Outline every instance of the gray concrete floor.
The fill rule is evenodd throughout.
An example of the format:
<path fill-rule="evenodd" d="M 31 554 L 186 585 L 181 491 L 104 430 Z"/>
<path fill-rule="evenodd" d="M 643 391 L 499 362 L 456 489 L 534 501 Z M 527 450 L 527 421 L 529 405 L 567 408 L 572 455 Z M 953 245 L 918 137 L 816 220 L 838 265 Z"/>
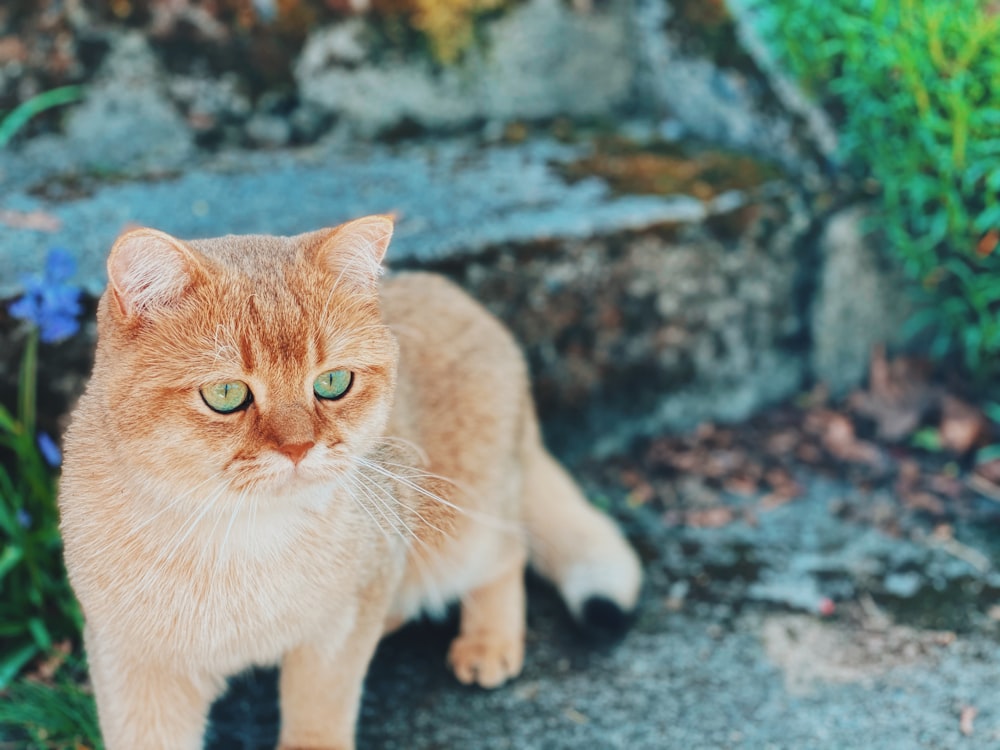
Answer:
<path fill-rule="evenodd" d="M 518 680 L 492 693 L 460 686 L 443 662 L 454 624 L 413 626 L 382 644 L 370 673 L 358 731 L 362 750 L 467 748 L 530 750 L 597 748 L 716 750 L 727 748 L 801 750 L 805 748 L 908 750 L 919 748 L 995 748 L 1000 746 L 1000 711 L 994 699 L 1000 664 L 995 625 L 986 614 L 983 596 L 962 594 L 973 579 L 990 591 L 996 574 L 973 566 L 936 545 L 886 537 L 868 526 L 841 520 L 830 511 L 830 503 L 870 502 L 870 498 L 828 481 L 807 482 L 807 496 L 760 516 L 755 526 L 738 522 L 719 529 L 661 529 L 653 519 L 633 519 L 646 560 L 648 581 L 639 620 L 624 641 L 611 647 L 586 644 L 574 630 L 555 595 L 543 584 L 532 581 L 526 668 Z M 273 672 L 240 682 L 217 708 L 212 750 L 265 748 L 274 740 L 277 718 Z M 1000 509 L 987 504 L 962 542 L 988 556 Z M 952 605 L 928 601 L 935 627 L 915 627 L 890 602 L 917 604 L 933 593 L 954 590 Z M 827 594 L 839 600 L 831 617 L 816 611 Z M 975 712 L 971 736 L 961 733 L 962 712 Z M 918 578 L 903 588 L 898 579 L 906 570 Z"/>

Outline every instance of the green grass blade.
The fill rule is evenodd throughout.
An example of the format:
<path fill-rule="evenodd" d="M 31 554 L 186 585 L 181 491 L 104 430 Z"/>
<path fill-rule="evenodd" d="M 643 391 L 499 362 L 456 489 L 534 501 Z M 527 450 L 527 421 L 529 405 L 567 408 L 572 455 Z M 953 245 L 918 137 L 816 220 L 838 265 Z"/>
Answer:
<path fill-rule="evenodd" d="M 55 107 L 79 101 L 83 97 L 84 89 L 80 86 L 72 85 L 57 88 L 42 93 L 22 103 L 3 118 L 0 122 L 0 148 L 5 147 L 14 136 L 34 117 L 42 112 Z"/>
<path fill-rule="evenodd" d="M 29 643 L 22 647 L 11 652 L 0 658 L 0 690 L 4 690 L 16 676 L 34 657 L 40 653 L 38 647 L 33 643 Z"/>

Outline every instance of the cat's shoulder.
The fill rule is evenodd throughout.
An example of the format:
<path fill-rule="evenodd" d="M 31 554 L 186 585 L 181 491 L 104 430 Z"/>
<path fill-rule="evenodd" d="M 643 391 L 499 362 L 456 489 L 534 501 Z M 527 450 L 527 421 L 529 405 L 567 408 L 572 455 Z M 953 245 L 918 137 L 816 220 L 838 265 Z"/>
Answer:
<path fill-rule="evenodd" d="M 422 271 L 407 271 L 388 275 L 383 279 L 381 287 L 381 305 L 384 311 L 390 314 L 419 315 L 429 314 L 464 317 L 477 317 L 485 312 L 485 308 L 457 284 L 443 275 Z"/>

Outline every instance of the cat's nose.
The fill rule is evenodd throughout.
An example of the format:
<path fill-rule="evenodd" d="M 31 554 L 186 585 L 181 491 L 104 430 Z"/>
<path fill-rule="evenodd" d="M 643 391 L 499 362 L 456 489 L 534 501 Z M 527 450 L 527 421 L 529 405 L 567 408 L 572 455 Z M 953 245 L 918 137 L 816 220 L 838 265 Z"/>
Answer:
<path fill-rule="evenodd" d="M 312 441 L 292 444 L 285 444 L 278 447 L 277 450 L 287 456 L 297 465 L 316 443 Z"/>

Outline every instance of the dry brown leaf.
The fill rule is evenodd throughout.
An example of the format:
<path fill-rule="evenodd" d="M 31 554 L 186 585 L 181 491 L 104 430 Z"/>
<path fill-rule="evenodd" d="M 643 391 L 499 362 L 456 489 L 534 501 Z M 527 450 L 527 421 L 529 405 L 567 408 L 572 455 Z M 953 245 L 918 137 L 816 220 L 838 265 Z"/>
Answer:
<path fill-rule="evenodd" d="M 918 491 L 901 494 L 903 504 L 912 509 L 924 511 L 933 515 L 944 515 L 945 511 L 945 506 L 942 500 L 935 495 L 927 492 Z"/>
<path fill-rule="evenodd" d="M 977 708 L 973 706 L 963 706 L 960 711 L 959 724 L 960 732 L 965 736 L 971 736 L 974 731 L 974 721 L 978 712 Z"/>
<path fill-rule="evenodd" d="M 26 212 L 11 210 L 0 210 L 0 223 L 15 229 L 24 229 L 51 233 L 59 231 L 62 227 L 61 220 L 54 215 L 43 211 L 36 211 Z"/>
<path fill-rule="evenodd" d="M 646 504 L 656 496 L 654 488 L 648 483 L 644 482 L 637 485 L 630 490 L 626 497 L 626 505 L 631 508 L 636 508 Z"/>
<path fill-rule="evenodd" d="M 845 415 L 830 413 L 822 439 L 824 447 L 837 459 L 852 463 L 859 463 L 878 467 L 882 462 L 882 453 L 874 444 L 857 439 L 852 422 Z"/>
<path fill-rule="evenodd" d="M 763 496 L 759 501 L 758 506 L 761 510 L 768 511 L 782 506 L 790 502 L 796 498 L 792 495 L 787 495 L 773 492 Z"/>
<path fill-rule="evenodd" d="M 896 491 L 899 495 L 914 491 L 920 481 L 922 474 L 920 466 L 918 462 L 910 458 L 904 458 L 899 462 L 896 486 Z"/>
<path fill-rule="evenodd" d="M 51 651 L 39 662 L 33 671 L 29 674 L 29 678 L 37 680 L 44 683 L 49 683 L 72 652 L 72 647 L 69 640 L 65 640 L 55 644 Z"/>
<path fill-rule="evenodd" d="M 931 490 L 940 495 L 951 498 L 958 498 L 962 493 L 964 485 L 961 477 L 944 474 L 935 474 L 930 477 L 928 483 Z"/>
<path fill-rule="evenodd" d="M 796 449 L 796 458 L 800 461 L 804 463 L 813 465 L 818 464 L 822 461 L 822 454 L 818 446 L 811 443 L 804 443 Z"/>
<path fill-rule="evenodd" d="M 804 430 L 809 434 L 822 436 L 826 431 L 829 423 L 833 417 L 837 416 L 837 413 L 829 409 L 823 408 L 815 408 L 810 410 L 804 415 L 803 424 Z"/>
<path fill-rule="evenodd" d="M 798 483 L 794 480 L 788 470 L 780 467 L 775 467 L 768 470 L 765 474 L 765 480 L 772 489 L 772 494 L 778 495 L 790 499 L 796 497 L 802 493 L 802 489 Z"/>
<path fill-rule="evenodd" d="M 734 513 L 731 508 L 721 506 L 702 510 L 691 510 L 685 513 L 685 524 L 689 526 L 703 528 L 718 528 L 732 523 L 735 517 Z"/>
<path fill-rule="evenodd" d="M 769 454 L 775 456 L 783 456 L 790 455 L 801 442 L 802 436 L 797 430 L 785 429 L 774 433 L 768 436 L 765 442 L 765 451 Z"/>
<path fill-rule="evenodd" d="M 735 471 L 743 462 L 746 458 L 740 452 L 729 450 L 717 450 L 706 454 L 704 463 L 701 467 L 700 473 L 705 477 L 720 478 L 727 476 Z"/>
<path fill-rule="evenodd" d="M 969 487 L 984 497 L 995 501 L 1000 502 L 1000 483 L 996 482 L 997 473 L 1000 469 L 1000 466 L 990 466 L 996 464 L 1000 464 L 1000 461 L 992 461 L 985 464 L 981 464 L 971 476 L 966 480 Z M 983 469 L 989 466 L 989 474 L 984 474 Z"/>
<path fill-rule="evenodd" d="M 960 455 L 967 453 L 974 447 L 986 433 L 988 426 L 987 420 L 981 410 L 950 394 L 944 394 L 941 399 L 941 414 L 940 433 L 942 444 L 947 450 Z"/>
<path fill-rule="evenodd" d="M 0 65 L 4 65 L 8 63 L 15 62 L 23 63 L 27 58 L 29 53 L 26 45 L 14 35 L 7 35 L 0 38 Z"/>
<path fill-rule="evenodd" d="M 1000 485 L 1000 458 L 995 460 L 985 461 L 977 464 L 975 471 L 976 474 L 995 484 Z"/>
<path fill-rule="evenodd" d="M 879 438 L 897 442 L 907 437 L 915 431 L 924 417 L 940 400 L 940 390 L 930 382 L 930 373 L 927 363 L 919 359 L 898 357 L 889 362 L 883 346 L 875 346 L 871 356 L 868 391 L 854 393 L 849 402 L 856 412 L 869 417 L 875 421 Z"/>
<path fill-rule="evenodd" d="M 746 475 L 734 475 L 726 479 L 723 484 L 723 488 L 728 492 L 735 494 L 746 496 L 752 496 L 758 491 L 759 486 L 756 480 Z"/>

